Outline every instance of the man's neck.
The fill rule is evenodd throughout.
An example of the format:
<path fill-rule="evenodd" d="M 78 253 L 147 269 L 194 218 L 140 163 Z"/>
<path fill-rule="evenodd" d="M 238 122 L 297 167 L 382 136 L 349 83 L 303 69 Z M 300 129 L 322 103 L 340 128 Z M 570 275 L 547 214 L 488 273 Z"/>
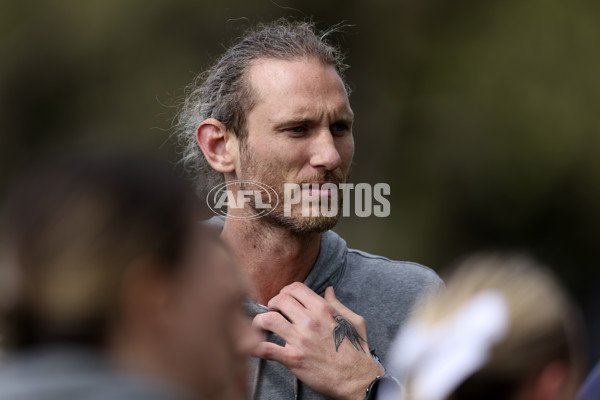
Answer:
<path fill-rule="evenodd" d="M 294 282 L 303 282 L 310 272 L 318 256 L 320 245 L 320 233 L 314 233 L 301 235 L 279 226 L 270 225 L 259 220 L 247 220 L 227 219 L 224 226 L 221 236 L 234 253 L 241 267 L 250 278 L 254 289 L 252 297 L 257 303 L 266 305 L 270 299 L 279 293 L 282 288 Z"/>

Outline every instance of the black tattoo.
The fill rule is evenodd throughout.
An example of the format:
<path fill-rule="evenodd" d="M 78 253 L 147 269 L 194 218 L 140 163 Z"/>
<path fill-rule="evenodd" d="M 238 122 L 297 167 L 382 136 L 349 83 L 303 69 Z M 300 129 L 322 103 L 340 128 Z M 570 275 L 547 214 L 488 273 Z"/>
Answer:
<path fill-rule="evenodd" d="M 339 347 L 346 337 L 358 352 L 360 349 L 363 353 L 364 351 L 361 341 L 367 343 L 365 339 L 361 337 L 352 323 L 340 315 L 336 315 L 332 317 L 338 324 L 333 331 L 333 335 L 336 351 L 337 352 Z"/>

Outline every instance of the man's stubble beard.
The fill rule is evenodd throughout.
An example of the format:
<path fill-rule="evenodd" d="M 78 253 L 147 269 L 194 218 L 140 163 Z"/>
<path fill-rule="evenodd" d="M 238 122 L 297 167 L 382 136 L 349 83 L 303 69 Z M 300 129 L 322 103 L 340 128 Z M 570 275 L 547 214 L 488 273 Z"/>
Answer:
<path fill-rule="evenodd" d="M 298 235 L 306 235 L 324 232 L 333 228 L 338 222 L 343 205 L 342 191 L 338 190 L 338 211 L 335 216 L 302 216 L 302 200 L 292 208 L 292 215 L 288 216 L 284 215 L 284 183 L 296 183 L 300 185 L 304 183 L 312 183 L 326 181 L 338 185 L 347 181 L 348 176 L 340 177 L 332 171 L 326 171 L 322 174 L 306 182 L 285 182 L 284 177 L 279 174 L 280 169 L 276 162 L 259 163 L 251 157 L 247 148 L 247 144 L 241 144 L 241 173 L 240 180 L 253 181 L 265 184 L 272 188 L 279 197 L 279 202 L 273 211 L 258 219 L 262 222 L 284 228 Z M 258 213 L 265 210 L 258 210 L 254 202 L 250 200 L 249 205 L 253 212 Z M 241 189 L 247 189 L 247 184 L 243 184 Z"/>

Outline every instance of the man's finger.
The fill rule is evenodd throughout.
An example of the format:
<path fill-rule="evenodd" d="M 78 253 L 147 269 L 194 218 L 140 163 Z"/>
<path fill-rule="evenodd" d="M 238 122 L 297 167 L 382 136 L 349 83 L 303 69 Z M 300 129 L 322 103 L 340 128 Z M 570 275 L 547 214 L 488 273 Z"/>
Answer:
<path fill-rule="evenodd" d="M 282 315 L 278 312 L 274 311 L 270 311 L 255 316 L 252 323 L 252 327 L 275 333 L 287 342 L 291 340 L 295 337 L 295 332 L 291 323 Z"/>
<path fill-rule="evenodd" d="M 293 323 L 296 323 L 307 320 L 307 311 L 304 307 L 298 300 L 293 297 L 285 293 L 281 293 L 274 297 L 269 301 L 268 306 L 269 311 L 277 311 L 281 313 Z"/>
<path fill-rule="evenodd" d="M 330 314 L 334 314 L 337 311 L 327 302 L 304 284 L 299 282 L 295 282 L 282 289 L 281 293 L 290 295 L 306 308 L 314 312 L 318 312 Z"/>
<path fill-rule="evenodd" d="M 286 349 L 283 347 L 273 343 L 269 342 L 260 342 L 254 349 L 251 353 L 252 356 L 268 360 L 276 361 L 281 363 L 285 365 L 287 364 Z"/>

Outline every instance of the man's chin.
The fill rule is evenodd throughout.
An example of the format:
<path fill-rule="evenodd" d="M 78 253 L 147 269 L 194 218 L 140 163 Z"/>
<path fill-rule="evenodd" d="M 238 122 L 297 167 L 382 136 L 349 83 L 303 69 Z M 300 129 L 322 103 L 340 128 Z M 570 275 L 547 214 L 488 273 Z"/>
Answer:
<path fill-rule="evenodd" d="M 289 217 L 276 214 L 271 214 L 266 217 L 278 225 L 283 227 L 299 235 L 306 235 L 314 233 L 321 233 L 331 229 L 336 225 L 339 219 L 339 216 L 329 217 Z"/>

